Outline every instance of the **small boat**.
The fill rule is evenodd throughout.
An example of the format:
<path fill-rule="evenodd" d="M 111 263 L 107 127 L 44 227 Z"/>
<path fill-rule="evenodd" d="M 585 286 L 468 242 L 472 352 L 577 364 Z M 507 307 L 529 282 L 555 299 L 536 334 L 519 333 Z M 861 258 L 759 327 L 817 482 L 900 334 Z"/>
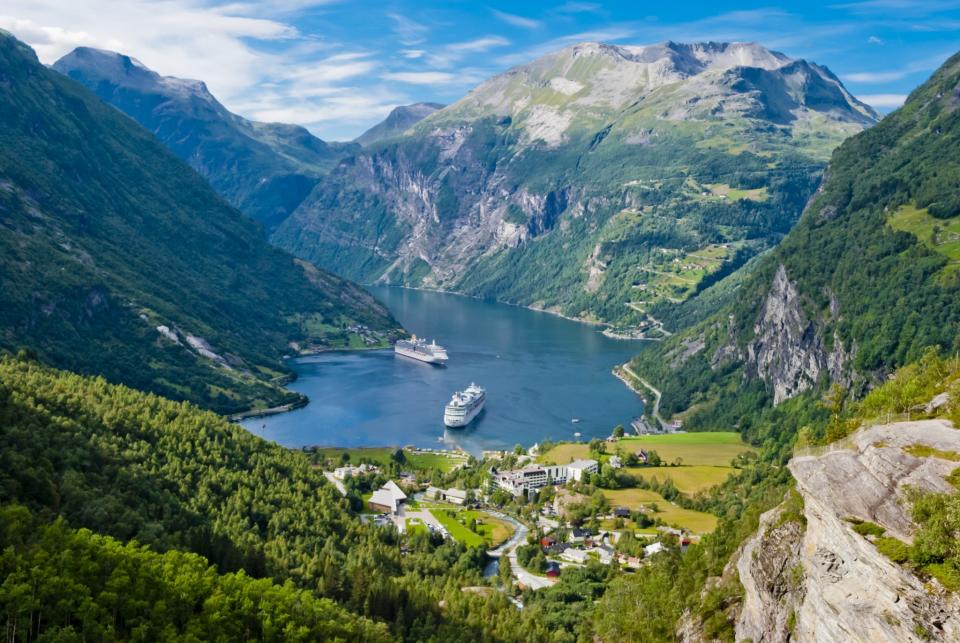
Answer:
<path fill-rule="evenodd" d="M 573 423 L 575 424 L 580 422 L 580 419 L 575 417 L 571 419 L 571 423 Z"/>

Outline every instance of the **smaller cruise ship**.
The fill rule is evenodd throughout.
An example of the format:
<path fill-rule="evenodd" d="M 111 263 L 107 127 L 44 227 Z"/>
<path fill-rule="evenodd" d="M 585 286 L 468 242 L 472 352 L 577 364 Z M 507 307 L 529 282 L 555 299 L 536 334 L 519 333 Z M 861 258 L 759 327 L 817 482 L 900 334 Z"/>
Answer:
<path fill-rule="evenodd" d="M 483 409 L 486 401 L 485 389 L 472 383 L 463 391 L 458 391 L 454 393 L 450 402 L 446 405 L 444 415 L 444 423 L 447 427 L 454 428 L 465 427 L 477 417 Z"/>
<path fill-rule="evenodd" d="M 395 343 L 395 353 L 421 361 L 433 364 L 445 364 L 449 359 L 446 351 L 443 347 L 436 344 L 435 340 L 428 344 L 425 340 L 417 338 L 414 334 L 409 340 L 400 340 Z"/>

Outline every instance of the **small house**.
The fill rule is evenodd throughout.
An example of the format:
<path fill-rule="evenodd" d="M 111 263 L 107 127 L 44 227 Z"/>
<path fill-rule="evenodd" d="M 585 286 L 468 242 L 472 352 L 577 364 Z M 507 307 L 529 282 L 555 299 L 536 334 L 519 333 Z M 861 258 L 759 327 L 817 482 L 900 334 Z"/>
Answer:
<path fill-rule="evenodd" d="M 629 518 L 631 514 L 630 509 L 625 507 L 617 507 L 613 509 L 613 514 L 615 518 Z"/>

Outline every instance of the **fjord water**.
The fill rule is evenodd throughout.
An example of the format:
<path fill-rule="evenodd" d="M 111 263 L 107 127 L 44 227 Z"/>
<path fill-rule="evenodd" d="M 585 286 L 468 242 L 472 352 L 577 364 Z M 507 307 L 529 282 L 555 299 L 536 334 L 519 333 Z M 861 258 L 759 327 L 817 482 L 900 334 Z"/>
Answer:
<path fill-rule="evenodd" d="M 579 431 L 583 440 L 607 436 L 618 422 L 625 425 L 642 411 L 642 401 L 610 373 L 613 366 L 629 359 L 640 350 L 642 342 L 609 339 L 594 327 L 528 309 L 449 294 L 383 287 L 370 288 L 408 331 L 447 347 L 451 361 L 443 368 L 395 355 L 392 350 L 328 353 L 300 359 L 292 365 L 299 377 L 289 388 L 308 395 L 311 403 L 300 410 L 243 422 L 250 431 L 286 446 L 386 446 L 459 447 L 476 454 L 485 449 L 509 448 L 518 443 L 529 446 L 544 439 L 573 440 Z M 453 392 L 473 382 L 487 388 L 487 404 L 483 414 L 466 429 L 444 429 L 443 408 Z"/>

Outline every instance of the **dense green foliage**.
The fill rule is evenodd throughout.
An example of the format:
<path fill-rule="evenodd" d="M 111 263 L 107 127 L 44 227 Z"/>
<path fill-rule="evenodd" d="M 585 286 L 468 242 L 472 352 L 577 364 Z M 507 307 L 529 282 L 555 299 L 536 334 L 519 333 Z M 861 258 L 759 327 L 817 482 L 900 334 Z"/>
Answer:
<path fill-rule="evenodd" d="M 392 641 L 387 628 L 359 617 L 288 582 L 281 585 L 266 579 L 256 580 L 242 572 L 222 575 L 198 555 L 173 551 L 159 554 L 134 543 L 125 544 L 86 530 L 69 530 L 61 519 L 50 524 L 36 518 L 24 506 L 0 506 L 0 617 L 5 621 L 6 641 L 50 640 L 149 641 L 257 640 L 268 641 Z"/>
<path fill-rule="evenodd" d="M 0 208 L 0 350 L 30 347 L 46 362 L 78 372 L 95 374 L 176 399 L 188 399 L 223 412 L 296 401 L 299 397 L 276 385 L 289 372 L 279 359 L 298 348 L 349 345 L 351 333 L 345 327 L 359 323 L 384 333 L 397 327 L 385 309 L 362 290 L 267 245 L 261 227 L 224 203 L 199 176 L 167 150 L 148 132 L 73 81 L 40 65 L 32 51 L 8 34 L 0 33 Z M 192 336 L 206 341 L 217 360 Z M 171 329 L 165 337 L 156 327 Z"/>
<path fill-rule="evenodd" d="M 33 363 L 4 359 L 0 365 L 0 503 L 20 502 L 44 520 L 60 515 L 73 527 L 82 527 L 126 541 L 133 538 L 155 550 L 188 550 L 204 555 L 222 572 L 241 570 L 250 576 L 286 582 L 336 600 L 355 613 L 387 622 L 398 635 L 422 640 L 471 640 L 499 626 L 472 614 L 470 603 L 482 600 L 459 593 L 461 583 L 479 584 L 484 554 L 452 543 L 437 544 L 424 534 L 409 544 L 413 551 L 402 552 L 396 531 L 363 526 L 351 513 L 347 504 L 303 455 L 263 441 L 213 415 L 189 406 L 92 379 L 50 370 Z M 501 597 L 493 599 L 491 607 L 510 615 L 515 609 Z M 445 614 L 437 606 L 443 595 L 453 607 Z M 521 626 L 503 618 L 506 628 Z"/>

